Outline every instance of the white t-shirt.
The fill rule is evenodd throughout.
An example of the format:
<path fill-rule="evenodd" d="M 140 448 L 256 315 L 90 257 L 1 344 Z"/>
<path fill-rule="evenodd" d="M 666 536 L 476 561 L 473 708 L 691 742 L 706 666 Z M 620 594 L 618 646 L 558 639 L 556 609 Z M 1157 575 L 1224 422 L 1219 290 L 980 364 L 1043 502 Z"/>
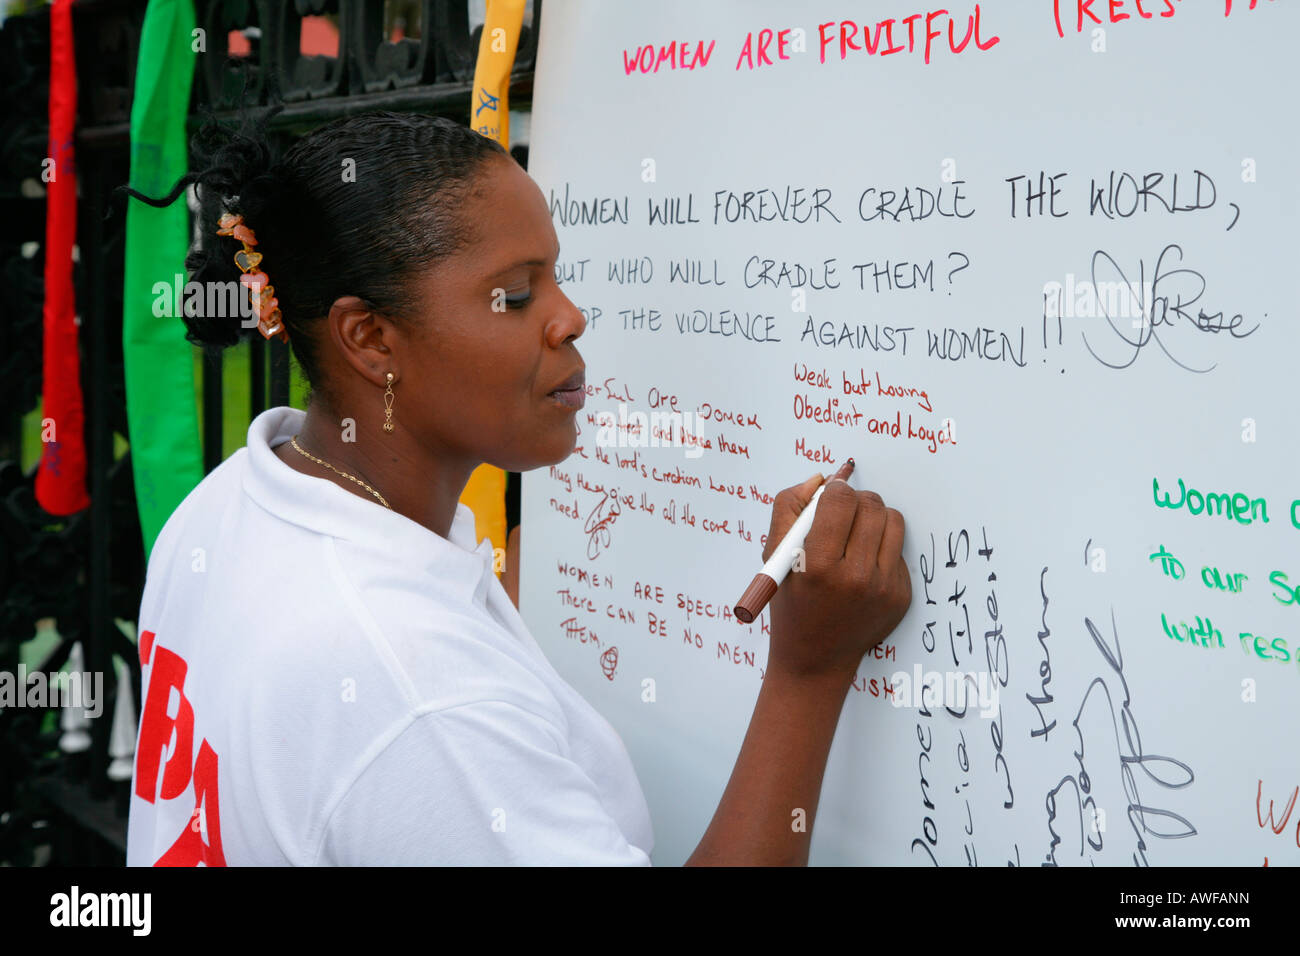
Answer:
<path fill-rule="evenodd" d="M 139 622 L 143 702 L 128 826 L 128 865 L 647 864 L 654 843 L 648 809 L 629 756 L 615 730 L 552 669 L 493 572 L 491 540 L 475 545 L 473 515 L 460 504 L 448 540 L 374 501 L 288 467 L 270 450 L 300 430 L 305 413 L 281 406 L 262 413 L 250 425 L 247 443 L 192 490 L 166 523 L 150 557 Z"/>

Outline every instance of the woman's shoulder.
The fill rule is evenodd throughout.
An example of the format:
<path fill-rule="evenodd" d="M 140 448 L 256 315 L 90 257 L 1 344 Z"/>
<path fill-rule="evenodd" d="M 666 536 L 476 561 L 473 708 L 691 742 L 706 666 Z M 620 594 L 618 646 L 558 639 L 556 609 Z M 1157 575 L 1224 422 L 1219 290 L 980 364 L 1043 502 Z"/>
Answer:
<path fill-rule="evenodd" d="M 334 687 L 334 700 L 354 685 L 385 695 L 393 716 L 469 700 L 505 700 L 562 723 L 552 669 L 525 637 L 514 633 L 489 611 L 484 595 L 492 582 L 490 562 L 479 576 L 473 555 L 447 546 L 391 554 L 375 542 L 347 541 L 269 511 L 242 490 L 243 448 L 208 475 L 173 513 L 154 547 L 141 610 L 141 627 L 185 631 L 201 654 L 235 654 L 258 673 L 275 674 L 278 689 Z"/>
<path fill-rule="evenodd" d="M 422 587 L 413 586 L 412 580 L 396 574 L 386 587 L 375 586 L 349 593 L 349 586 L 341 583 L 339 591 L 349 606 L 350 614 L 377 659 L 385 662 L 412 708 L 423 712 L 433 708 L 476 701 L 496 701 L 512 704 L 563 727 L 566 722 L 555 684 L 560 680 L 533 643 L 505 626 L 485 605 L 472 599 L 464 600 L 432 578 L 425 579 Z"/>
<path fill-rule="evenodd" d="M 232 500 L 241 490 L 241 474 L 246 465 L 247 449 L 241 447 L 207 474 L 181 499 L 162 526 L 149 556 L 152 563 L 155 554 L 168 553 L 168 545 L 173 544 L 196 514 L 209 513 L 213 507 Z"/>

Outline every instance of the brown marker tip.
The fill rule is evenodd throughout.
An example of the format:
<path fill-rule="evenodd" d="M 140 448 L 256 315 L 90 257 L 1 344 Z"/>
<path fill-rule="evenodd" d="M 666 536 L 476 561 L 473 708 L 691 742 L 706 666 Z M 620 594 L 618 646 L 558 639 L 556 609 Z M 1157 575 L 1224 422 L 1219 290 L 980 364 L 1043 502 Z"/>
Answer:
<path fill-rule="evenodd" d="M 750 624 L 771 599 L 778 589 L 777 582 L 767 575 L 760 572 L 755 577 L 734 608 L 734 613 L 739 622 Z"/>

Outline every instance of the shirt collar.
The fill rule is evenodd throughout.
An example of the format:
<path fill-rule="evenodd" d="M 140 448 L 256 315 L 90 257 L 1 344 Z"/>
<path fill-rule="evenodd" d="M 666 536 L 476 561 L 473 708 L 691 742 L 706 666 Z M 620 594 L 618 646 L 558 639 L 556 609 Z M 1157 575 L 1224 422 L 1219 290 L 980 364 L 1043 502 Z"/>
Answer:
<path fill-rule="evenodd" d="M 251 422 L 247 435 L 248 466 L 243 473 L 244 492 L 272 515 L 308 530 L 349 541 L 395 568 L 436 575 L 441 585 L 468 601 L 483 605 L 494 576 L 492 541 L 486 538 L 476 543 L 475 518 L 470 508 L 459 502 L 447 538 L 443 538 L 422 525 L 374 500 L 348 492 L 330 480 L 302 474 L 282 462 L 271 450 L 299 432 L 305 420 L 305 411 L 283 406 L 265 410 Z"/>

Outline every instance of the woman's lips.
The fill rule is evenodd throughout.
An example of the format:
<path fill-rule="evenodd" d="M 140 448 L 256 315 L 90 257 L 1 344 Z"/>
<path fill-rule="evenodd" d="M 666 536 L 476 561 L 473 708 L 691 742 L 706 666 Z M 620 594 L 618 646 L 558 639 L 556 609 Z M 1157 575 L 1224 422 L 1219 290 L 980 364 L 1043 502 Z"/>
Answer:
<path fill-rule="evenodd" d="M 581 369 L 563 382 L 558 388 L 549 393 L 549 397 L 553 398 L 557 403 L 566 408 L 579 409 L 585 405 L 585 369 Z"/>
<path fill-rule="evenodd" d="M 558 389 L 549 394 L 553 398 L 561 405 L 567 408 L 580 409 L 585 405 L 585 388 L 577 388 L 575 389 Z"/>

